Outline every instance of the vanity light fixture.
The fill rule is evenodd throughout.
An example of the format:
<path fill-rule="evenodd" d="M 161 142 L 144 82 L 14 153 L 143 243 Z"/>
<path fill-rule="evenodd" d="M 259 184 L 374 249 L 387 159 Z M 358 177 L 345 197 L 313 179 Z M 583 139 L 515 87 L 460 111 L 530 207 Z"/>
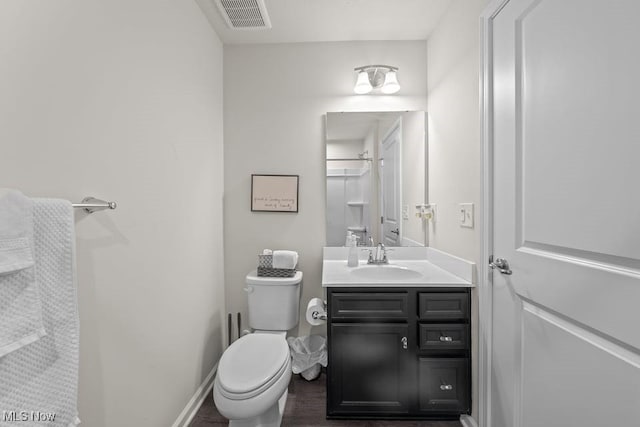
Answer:
<path fill-rule="evenodd" d="M 354 71 L 358 72 L 358 77 L 354 89 L 355 94 L 366 94 L 371 92 L 375 89 L 379 89 L 383 94 L 392 94 L 397 92 L 400 88 L 400 87 L 397 77 L 397 67 L 385 65 L 368 65 L 354 68 Z"/>

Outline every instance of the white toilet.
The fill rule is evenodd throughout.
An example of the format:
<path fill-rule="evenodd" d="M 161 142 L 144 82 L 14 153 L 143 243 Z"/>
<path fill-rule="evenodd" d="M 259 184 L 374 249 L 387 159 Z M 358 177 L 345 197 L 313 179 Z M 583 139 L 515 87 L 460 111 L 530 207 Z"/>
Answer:
<path fill-rule="evenodd" d="M 213 390 L 215 404 L 219 412 L 230 420 L 229 426 L 240 427 L 279 427 L 286 402 L 288 386 L 291 376 L 291 359 L 285 333 L 297 325 L 299 316 L 300 286 L 302 279 L 302 272 L 298 271 L 293 278 L 259 277 L 254 270 L 246 276 L 249 319 L 249 325 L 255 331 L 235 341 L 223 354 L 219 362 Z"/>

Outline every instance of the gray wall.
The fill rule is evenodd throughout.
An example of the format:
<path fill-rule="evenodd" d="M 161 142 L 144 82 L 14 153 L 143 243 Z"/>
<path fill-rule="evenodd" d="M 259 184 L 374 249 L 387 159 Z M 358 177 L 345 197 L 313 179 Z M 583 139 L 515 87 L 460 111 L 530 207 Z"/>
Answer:
<path fill-rule="evenodd" d="M 221 355 L 224 305 L 222 225 L 223 160 L 222 141 L 222 45 L 195 2 L 142 0 L 76 1 L 3 0 L 0 5 L 0 186 L 17 188 L 30 196 L 55 197 L 78 201 L 88 194 L 118 201 L 118 210 L 92 214 L 76 213 L 78 290 L 81 328 L 79 408 L 83 426 L 157 427 L 171 425 Z"/>
<path fill-rule="evenodd" d="M 437 204 L 437 222 L 429 229 L 430 246 L 477 263 L 484 262 L 480 258 L 480 225 L 478 221 L 481 208 L 481 192 L 480 157 L 481 149 L 479 104 L 479 15 L 489 0 L 454 0 L 427 43 L 428 62 L 429 160 L 429 201 Z M 472 291 L 474 316 L 472 333 L 473 383 L 473 413 L 477 415 L 477 293 Z M 459 225 L 459 203 L 474 202 L 474 229 L 464 228 Z"/>
<path fill-rule="evenodd" d="M 430 231 L 430 246 L 474 262 L 479 262 L 480 250 L 479 242 L 480 230 L 477 221 L 480 208 L 480 149 L 479 84 L 479 15 L 488 0 L 455 0 L 427 41 L 428 68 L 427 77 L 428 86 L 429 138 L 429 201 L 437 204 L 437 221 Z M 475 225 L 473 229 L 459 227 L 458 203 L 474 202 Z"/>

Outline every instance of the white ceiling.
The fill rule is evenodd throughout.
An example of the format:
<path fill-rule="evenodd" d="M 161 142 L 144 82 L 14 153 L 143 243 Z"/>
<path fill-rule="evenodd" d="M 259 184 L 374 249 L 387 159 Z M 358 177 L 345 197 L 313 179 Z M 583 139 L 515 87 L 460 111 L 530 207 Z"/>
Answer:
<path fill-rule="evenodd" d="M 425 40 L 437 24 L 449 5 L 449 0 L 265 0 L 267 10 L 273 28 L 265 30 L 232 30 L 227 26 L 213 0 L 196 0 L 224 44 L 284 43 L 307 42 L 385 40 Z"/>

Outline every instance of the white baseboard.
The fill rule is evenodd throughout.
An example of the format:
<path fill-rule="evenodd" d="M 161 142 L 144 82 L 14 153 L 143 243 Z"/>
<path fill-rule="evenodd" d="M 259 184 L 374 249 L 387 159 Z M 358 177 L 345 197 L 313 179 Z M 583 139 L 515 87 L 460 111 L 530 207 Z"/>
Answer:
<path fill-rule="evenodd" d="M 474 418 L 468 415 L 461 415 L 460 419 L 460 423 L 461 423 L 463 427 L 478 427 L 478 425 Z"/>
<path fill-rule="evenodd" d="M 206 398 L 207 398 L 213 387 L 214 379 L 218 364 L 216 363 L 201 385 L 198 388 L 176 420 L 171 427 L 187 427 L 191 422 Z"/>

